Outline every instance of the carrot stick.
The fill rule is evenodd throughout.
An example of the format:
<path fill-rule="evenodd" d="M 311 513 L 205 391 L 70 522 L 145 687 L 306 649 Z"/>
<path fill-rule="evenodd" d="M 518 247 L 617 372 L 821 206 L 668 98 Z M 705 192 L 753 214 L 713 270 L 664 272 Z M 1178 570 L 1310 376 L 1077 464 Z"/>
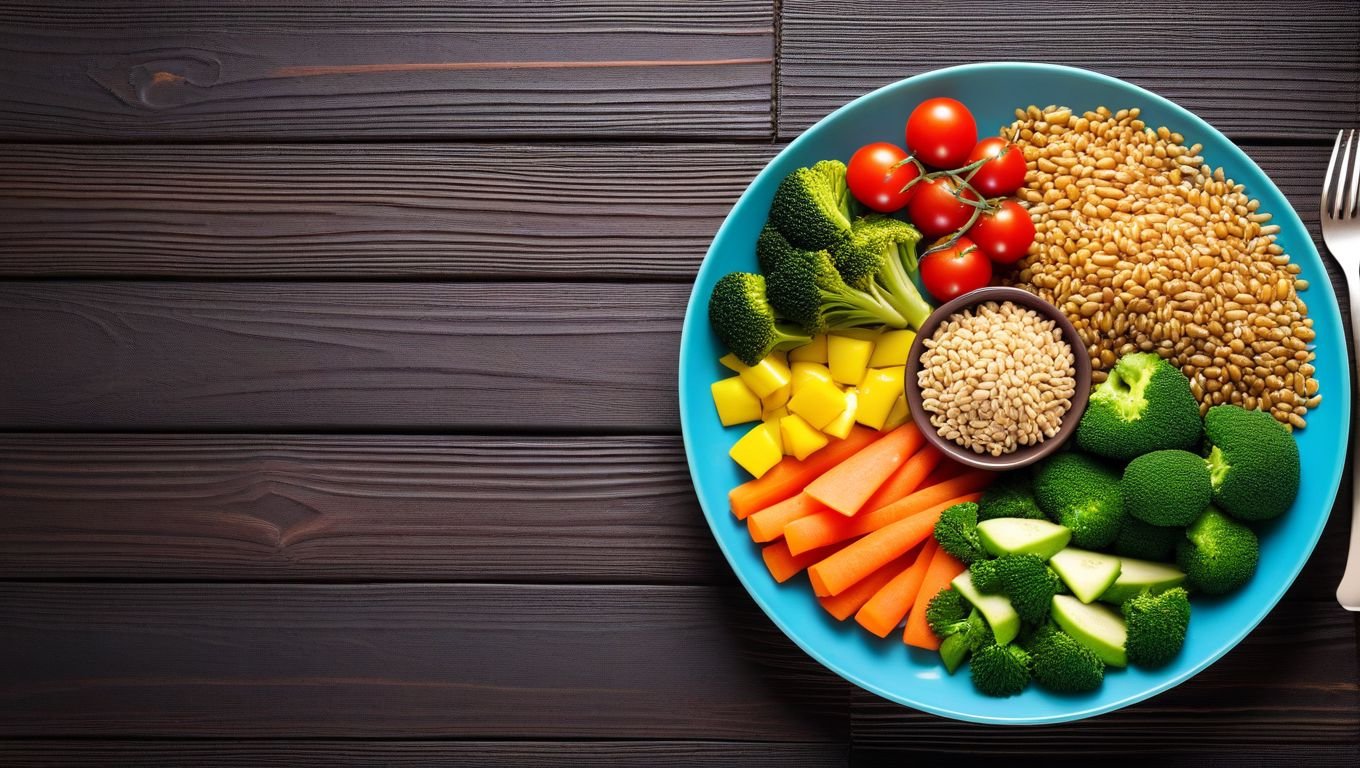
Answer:
<path fill-rule="evenodd" d="M 782 537 L 784 528 L 788 523 L 814 513 L 826 510 L 825 506 L 802 492 L 790 498 L 772 505 L 749 516 L 746 521 L 751 538 L 756 542 L 768 542 Z"/>
<path fill-rule="evenodd" d="M 922 484 L 922 488 L 932 485 L 957 477 L 969 471 L 968 466 L 952 460 L 946 459 L 940 462 Z"/>
<path fill-rule="evenodd" d="M 856 621 L 867 630 L 884 639 L 902 622 L 915 603 L 928 567 L 933 557 L 937 544 L 931 536 L 926 541 L 912 566 L 895 577 L 875 593 L 858 611 L 855 616 Z"/>
<path fill-rule="evenodd" d="M 809 567 L 808 572 L 816 595 L 836 595 L 856 583 L 887 563 L 913 548 L 929 537 L 944 507 L 936 507 L 903 519 L 875 531 Z"/>
<path fill-rule="evenodd" d="M 884 566 L 860 582 L 836 596 L 818 596 L 817 598 L 822 607 L 838 620 L 843 621 L 855 613 L 880 589 L 897 575 L 913 565 L 914 559 L 920 556 L 912 552 Z"/>
<path fill-rule="evenodd" d="M 729 502 L 735 516 L 742 520 L 757 511 L 799 493 L 811 481 L 880 438 L 880 432 L 856 425 L 845 439 L 832 441 L 826 446 L 800 461 L 792 457 L 785 458 L 759 478 L 748 481 L 729 491 Z"/>
<path fill-rule="evenodd" d="M 832 509 L 848 516 L 856 514 L 873 493 L 912 455 L 921 448 L 924 438 L 914 422 L 908 422 L 825 472 L 807 485 L 805 492 Z"/>
<path fill-rule="evenodd" d="M 929 507 L 979 491 L 991 481 L 991 474 L 982 470 L 974 470 L 958 477 L 919 490 L 891 504 L 863 513 L 852 518 L 846 518 L 829 510 L 812 514 L 789 523 L 785 526 L 784 535 L 792 552 L 796 554 L 865 534 Z M 965 500 L 975 501 L 976 497 Z"/>
<path fill-rule="evenodd" d="M 834 552 L 833 548 L 821 549 L 795 556 L 790 553 L 786 545 L 781 540 L 762 547 L 762 557 L 770 573 L 778 583 L 783 583 L 816 562 L 828 556 Z"/>
<path fill-rule="evenodd" d="M 935 651 L 940 645 L 940 640 L 930 628 L 925 616 L 927 603 L 941 590 L 966 569 L 965 565 L 942 549 L 937 548 L 926 571 L 913 606 L 908 615 L 903 637 L 904 644 Z"/>
<path fill-rule="evenodd" d="M 942 453 L 932 445 L 926 445 L 909 458 L 894 473 L 864 504 L 862 511 L 872 511 L 897 501 L 917 490 L 940 462 L 943 457 Z"/>

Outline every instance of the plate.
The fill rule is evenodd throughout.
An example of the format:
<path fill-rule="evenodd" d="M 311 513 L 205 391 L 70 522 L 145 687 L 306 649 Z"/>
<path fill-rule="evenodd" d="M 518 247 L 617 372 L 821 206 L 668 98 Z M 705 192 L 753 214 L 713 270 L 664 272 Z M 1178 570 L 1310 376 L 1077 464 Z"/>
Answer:
<path fill-rule="evenodd" d="M 833 112 L 793 141 L 762 170 L 738 200 L 718 232 L 699 271 L 684 319 L 679 373 L 681 423 L 690 471 L 704 514 L 724 555 L 753 599 L 788 637 L 823 665 L 866 690 L 909 707 L 960 720 L 1004 724 L 1034 724 L 1072 721 L 1119 709 L 1173 687 L 1202 670 L 1240 642 L 1279 601 L 1315 547 L 1335 498 L 1346 453 L 1350 395 L 1342 324 L 1334 292 L 1310 235 L 1284 196 L 1252 160 L 1222 134 L 1189 111 L 1142 88 L 1105 75 L 1069 67 L 1028 63 L 985 63 L 948 68 L 905 79 L 865 95 Z M 902 142 L 904 120 L 916 103 L 933 96 L 950 96 L 964 102 L 976 116 L 983 136 L 1012 121 L 1017 106 L 1059 104 L 1081 112 L 1103 105 L 1115 110 L 1138 106 L 1146 123 L 1182 133 L 1186 144 L 1202 143 L 1204 159 L 1243 185 L 1280 227 L 1278 238 L 1311 285 L 1303 295 L 1316 328 L 1316 375 L 1323 398 L 1298 436 L 1303 468 L 1302 489 L 1292 510 L 1262 530 L 1260 565 L 1249 585 L 1217 601 L 1197 596 L 1185 647 L 1170 666 L 1159 670 L 1111 670 L 1099 691 L 1083 695 L 1057 695 L 1031 685 L 1022 695 L 1006 699 L 989 698 L 975 691 L 966 672 L 947 676 L 935 653 L 906 647 L 896 633 L 881 641 L 852 622 L 836 622 L 819 607 L 804 577 L 777 585 L 765 569 L 759 551 L 727 506 L 727 491 L 747 478 L 725 454 L 744 429 L 721 427 L 710 398 L 709 384 L 726 374 L 716 361 L 725 351 L 706 321 L 706 298 L 717 279 L 731 270 L 756 271 L 754 244 L 779 181 L 791 170 L 831 157 L 846 161 L 858 146 L 873 141 Z"/>

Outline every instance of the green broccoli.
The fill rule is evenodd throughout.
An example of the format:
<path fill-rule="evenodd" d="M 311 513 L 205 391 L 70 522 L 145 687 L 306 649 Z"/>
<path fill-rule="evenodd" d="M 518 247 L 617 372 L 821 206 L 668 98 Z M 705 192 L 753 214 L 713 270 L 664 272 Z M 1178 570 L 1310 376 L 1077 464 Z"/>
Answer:
<path fill-rule="evenodd" d="M 710 296 L 708 311 L 711 325 L 724 344 L 746 365 L 755 365 L 772 351 L 790 349 L 808 343 L 811 338 L 796 326 L 778 321 L 772 308 L 766 298 L 766 280 L 759 274 L 735 272 L 722 276 L 715 285 Z"/>
<path fill-rule="evenodd" d="M 776 231 L 767 228 L 758 242 L 758 254 L 766 276 L 768 298 L 771 305 L 784 317 L 799 324 L 809 333 L 820 333 L 826 330 L 865 326 L 887 326 L 904 329 L 908 323 L 887 300 L 849 286 L 841 277 L 825 250 L 810 251 L 794 246 Z"/>
<path fill-rule="evenodd" d="M 910 273 L 916 270 L 916 245 L 922 236 L 919 231 L 906 222 L 876 214 L 854 220 L 849 237 L 830 248 L 832 261 L 847 284 L 889 304 L 913 327 L 920 328 L 933 309 L 923 298 L 912 281 Z"/>
<path fill-rule="evenodd" d="M 979 592 L 986 594 L 993 594 L 1002 592 L 1004 587 L 996 560 L 979 559 L 969 565 L 969 569 L 973 583 Z"/>
<path fill-rule="evenodd" d="M 1017 471 L 1005 474 L 986 489 L 978 503 L 980 521 L 1001 518 L 1045 519 L 1045 515 L 1039 507 L 1033 493 L 1028 475 L 1024 472 Z"/>
<path fill-rule="evenodd" d="M 1121 605 L 1127 628 L 1126 648 L 1129 663 L 1148 668 L 1165 666 L 1181 651 L 1186 636 L 1191 610 L 1187 592 L 1182 588 L 1176 587 L 1156 595 L 1145 593 L 1130 598 Z"/>
<path fill-rule="evenodd" d="M 970 652 L 995 642 L 995 637 L 987 623 L 976 609 L 971 609 L 960 593 L 947 586 L 934 596 L 927 605 L 926 618 L 931 630 L 941 639 L 940 654 L 948 672 L 952 675 Z"/>
<path fill-rule="evenodd" d="M 978 504 L 969 502 L 952 505 L 942 512 L 934 527 L 934 537 L 942 549 L 962 562 L 968 564 L 987 558 L 987 554 L 983 547 L 977 528 L 977 516 Z"/>
<path fill-rule="evenodd" d="M 1030 679 L 1031 658 L 1027 652 L 1017 645 L 1000 645 L 992 644 L 976 651 L 973 655 L 971 663 L 971 675 L 974 686 L 981 692 L 990 696 L 1005 697 L 1017 694 L 1024 690 Z"/>
<path fill-rule="evenodd" d="M 1093 458 L 1079 453 L 1066 452 L 1057 454 L 1045 460 L 1035 473 L 1034 492 L 1040 507 L 1053 521 L 1071 530 L 1071 545 L 1085 549 L 1102 549 L 1115 541 L 1125 517 L 1119 475 Z"/>
<path fill-rule="evenodd" d="M 1179 371 L 1154 353 L 1132 353 L 1121 358 L 1109 373 L 1107 380 L 1092 390 L 1087 409 L 1078 425 L 1076 441 L 1083 450 L 1113 459 L 1127 460 L 1155 450 L 1175 448 L 1189 450 L 1197 446 L 1202 429 L 1198 402 L 1191 391 L 1189 380 Z"/>
<path fill-rule="evenodd" d="M 1177 542 L 1185 535 L 1182 528 L 1154 526 L 1133 517 L 1126 518 L 1114 543 L 1114 552 L 1120 556 L 1155 561 L 1168 561 L 1172 558 Z"/>
<path fill-rule="evenodd" d="M 1034 680 L 1041 686 L 1057 693 L 1083 693 L 1097 690 L 1102 685 L 1105 668 L 1104 662 L 1082 644 L 1053 625 L 1045 624 L 1030 637 L 1026 645 L 1031 655 Z"/>
<path fill-rule="evenodd" d="M 788 174 L 780 183 L 771 203 L 770 220 L 790 241 L 800 247 L 810 249 L 825 249 L 845 238 L 851 229 L 850 212 L 850 195 L 846 179 L 846 166 L 838 160 L 824 160 L 808 168 L 799 168 Z"/>
<path fill-rule="evenodd" d="M 1186 583 L 1194 589 L 1209 594 L 1224 594 L 1243 586 L 1254 573 L 1259 557 L 1259 541 L 1252 530 L 1228 517 L 1213 506 L 1209 506 L 1185 531 L 1185 538 L 1178 542 L 1176 557 L 1180 569 L 1186 573 Z"/>
<path fill-rule="evenodd" d="M 1300 487 L 1301 464 L 1297 444 L 1284 426 L 1263 411 L 1249 411 L 1234 405 L 1219 405 L 1208 410 L 1205 419 L 1206 441 L 1210 447 L 1207 461 L 1210 471 L 1214 501 L 1226 512 L 1240 519 L 1252 521 L 1274 519 L 1291 507 Z"/>
<path fill-rule="evenodd" d="M 1177 449 L 1166 449 L 1145 454 L 1133 459 L 1125 468 L 1121 484 L 1125 511 L 1132 517 L 1155 526 L 1172 527 L 1184 527 L 1194 521 L 1209 503 L 1212 492 L 1209 469 L 1204 460 L 1195 454 Z"/>
<path fill-rule="evenodd" d="M 1046 620 L 1054 595 L 1058 593 L 1060 580 L 1057 574 L 1049 568 L 1044 559 L 1032 554 L 1004 555 L 994 561 L 996 574 L 1004 592 L 1023 621 L 1033 625 Z"/>

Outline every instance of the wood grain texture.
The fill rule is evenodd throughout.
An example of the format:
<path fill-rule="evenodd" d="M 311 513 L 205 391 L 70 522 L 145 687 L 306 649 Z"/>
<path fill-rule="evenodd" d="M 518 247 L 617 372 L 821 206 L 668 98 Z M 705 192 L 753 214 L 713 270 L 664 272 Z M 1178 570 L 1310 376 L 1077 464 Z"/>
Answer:
<path fill-rule="evenodd" d="M 470 145 L 156 146 L 0 145 L 5 184 L 0 184 L 0 276 L 46 276 L 289 278 L 408 277 L 458 279 L 609 279 L 691 280 L 719 225 L 748 183 L 781 147 L 756 145 L 530 145 L 478 144 Z M 1331 144 L 1303 146 L 1243 146 L 1286 194 L 1317 238 L 1317 197 Z"/>
<path fill-rule="evenodd" d="M 737 588 L 462 585 L 322 586 L 98 584 L 0 585 L 0 642 L 8 659 L 0 668 L 0 735 L 69 736 L 430 738 L 625 738 L 846 743 L 849 685 L 798 652 Z"/>
<path fill-rule="evenodd" d="M 1181 104 L 1234 138 L 1331 138 L 1338 129 L 1360 123 L 1360 6 L 1349 0 L 1313 0 L 1285 3 L 1257 0 L 1234 3 L 1185 3 L 1161 0 L 1119 6 L 1095 4 L 1083 8 L 1009 0 L 988 3 L 984 12 L 962 12 L 951 0 L 925 0 L 908 4 L 871 0 L 829 4 L 815 0 L 785 0 L 782 4 L 778 96 L 778 135 L 791 138 L 846 101 L 901 78 L 942 67 L 978 61 L 1041 61 L 1089 68 L 1133 82 Z"/>
<path fill-rule="evenodd" d="M 0 435 L 0 579 L 75 578 L 221 580 L 401 580 L 534 582 L 729 583 L 733 581 L 696 504 L 679 437 L 560 438 L 343 436 L 61 435 Z"/>
<path fill-rule="evenodd" d="M 771 2 L 698 0 L 659 4 L 625 0 L 573 0 L 548 7 L 530 0 L 506 2 L 317 2 L 280 4 L 255 1 L 98 3 L 62 2 L 5 2 L 0 9 L 0 135 L 10 139 L 189 140 L 219 139 L 456 138 L 491 136 L 770 136 L 773 41 Z"/>
<path fill-rule="evenodd" d="M 430 431 L 493 429 L 671 431 L 678 425 L 675 384 L 680 324 L 688 286 L 639 284 L 338 284 L 21 282 L 0 284 L 0 360 L 18 362 L 0 367 L 0 428 L 139 429 L 408 429 Z"/>

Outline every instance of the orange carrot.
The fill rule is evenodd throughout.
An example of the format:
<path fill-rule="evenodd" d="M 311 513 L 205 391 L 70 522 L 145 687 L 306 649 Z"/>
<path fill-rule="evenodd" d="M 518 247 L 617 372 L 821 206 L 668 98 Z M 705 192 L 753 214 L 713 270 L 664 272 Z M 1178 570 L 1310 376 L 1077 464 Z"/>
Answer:
<path fill-rule="evenodd" d="M 931 445 L 926 445 L 909 458 L 894 473 L 864 504 L 862 511 L 872 511 L 897 501 L 919 489 L 943 457 L 940 451 Z"/>
<path fill-rule="evenodd" d="M 785 544 L 781 541 L 777 541 L 762 548 L 762 557 L 769 571 L 778 583 L 783 583 L 816 562 L 828 556 L 834 552 L 834 548 L 819 549 L 796 556 L 791 554 Z"/>
<path fill-rule="evenodd" d="M 926 620 L 926 606 L 935 595 L 966 569 L 965 565 L 942 549 L 937 548 L 926 571 L 913 606 L 908 616 L 903 638 L 905 644 L 934 651 L 939 648 L 940 640 L 930 628 Z"/>
<path fill-rule="evenodd" d="M 867 630 L 882 638 L 886 638 L 902 621 L 908 614 L 916 600 L 929 564 L 937 546 L 934 537 L 929 537 L 912 566 L 895 577 L 874 594 L 859 610 L 855 616 L 856 621 Z"/>
<path fill-rule="evenodd" d="M 832 440 L 828 445 L 800 461 L 792 457 L 787 457 L 760 477 L 742 484 L 729 492 L 729 502 L 735 517 L 743 520 L 755 512 L 799 493 L 808 483 L 880 438 L 879 431 L 856 425 L 847 437 L 841 440 Z"/>
<path fill-rule="evenodd" d="M 936 507 L 903 519 L 873 532 L 809 567 L 808 573 L 816 595 L 837 595 L 890 561 L 900 556 L 930 537 L 943 507 Z"/>
<path fill-rule="evenodd" d="M 969 471 L 969 466 L 949 459 L 943 459 L 935 468 L 926 479 L 922 482 L 921 487 L 927 487 L 959 476 Z"/>
<path fill-rule="evenodd" d="M 756 542 L 768 542 L 782 537 L 784 528 L 788 523 L 814 513 L 826 510 L 825 506 L 802 492 L 790 498 L 772 505 L 749 516 L 746 521 L 751 538 Z"/>
<path fill-rule="evenodd" d="M 914 551 L 893 561 L 876 571 L 865 579 L 836 596 L 818 596 L 817 598 L 822 607 L 837 619 L 843 621 L 860 609 L 875 593 L 896 576 L 913 565 L 915 560 L 920 557 Z"/>
<path fill-rule="evenodd" d="M 913 422 L 908 422 L 825 472 L 807 485 L 804 492 L 832 509 L 848 516 L 856 514 L 870 497 L 907 459 L 921 448 L 925 438 Z"/>
<path fill-rule="evenodd" d="M 865 534 L 909 516 L 923 509 L 979 491 L 991 481 L 991 473 L 981 470 L 973 470 L 957 477 L 919 490 L 895 502 L 848 519 L 830 510 L 812 514 L 789 523 L 785 526 L 784 535 L 792 552 L 796 554 Z M 975 501 L 976 497 L 963 500 Z"/>

